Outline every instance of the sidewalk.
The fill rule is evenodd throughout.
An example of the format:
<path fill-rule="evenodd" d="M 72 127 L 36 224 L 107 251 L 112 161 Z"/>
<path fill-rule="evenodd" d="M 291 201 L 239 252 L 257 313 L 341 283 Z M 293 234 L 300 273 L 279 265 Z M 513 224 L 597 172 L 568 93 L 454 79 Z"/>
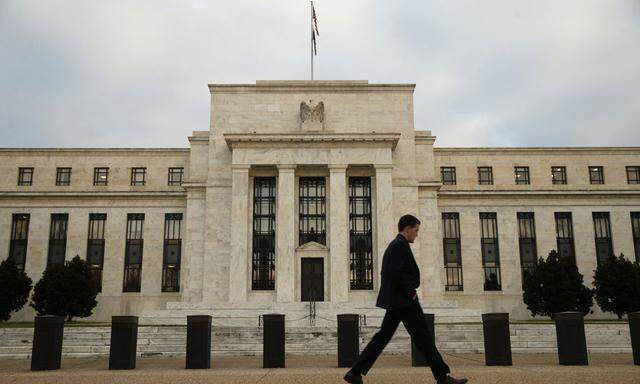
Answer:
<path fill-rule="evenodd" d="M 138 357 L 136 369 L 127 371 L 108 371 L 108 358 L 67 358 L 62 360 L 62 369 L 56 371 L 30 372 L 30 360 L 0 360 L 0 383 L 40 383 L 55 384 L 76 383 L 89 384 L 148 383 L 152 384 L 221 383 L 227 384 L 244 383 L 277 384 L 302 383 L 306 384 L 343 383 L 342 378 L 347 369 L 337 367 L 336 356 L 287 356 L 287 369 L 261 369 L 262 358 L 258 356 L 234 357 L 212 357 L 212 367 L 208 370 L 184 370 L 184 357 Z M 445 354 L 444 358 L 452 369 L 452 374 L 457 377 L 467 376 L 470 384 L 507 383 L 529 384 L 546 383 L 619 383 L 640 384 L 640 366 L 634 366 L 631 354 L 591 354 L 589 358 L 590 366 L 558 366 L 556 354 L 513 355 L 513 367 L 488 367 L 484 365 L 484 356 L 480 354 Z M 382 355 L 365 378 L 365 384 L 402 383 L 435 383 L 428 367 L 411 367 L 409 355 Z"/>

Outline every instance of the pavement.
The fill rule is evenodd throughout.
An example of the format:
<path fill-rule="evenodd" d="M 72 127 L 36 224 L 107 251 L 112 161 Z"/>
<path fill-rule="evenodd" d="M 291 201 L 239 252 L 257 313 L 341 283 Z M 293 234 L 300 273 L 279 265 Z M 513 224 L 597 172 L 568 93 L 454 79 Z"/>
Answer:
<path fill-rule="evenodd" d="M 136 370 L 108 371 L 108 357 L 76 358 L 63 358 L 61 370 L 30 372 L 30 360 L 0 360 L 0 383 L 29 383 L 64 384 L 69 383 L 96 384 L 101 383 L 116 384 L 120 383 L 187 384 L 221 383 L 228 384 L 245 383 L 278 384 L 301 383 L 305 384 L 346 383 L 341 379 L 347 369 L 337 367 L 336 356 L 286 356 L 286 368 L 262 369 L 262 356 L 222 357 L 212 356 L 211 368 L 207 370 L 184 370 L 185 357 L 138 357 Z M 608 383 L 626 383 L 640 384 L 640 366 L 634 366 L 631 354 L 589 354 L 589 366 L 559 366 L 556 354 L 513 354 L 513 366 L 484 366 L 484 356 L 480 354 L 442 354 L 452 371 L 453 377 L 468 377 L 469 384 L 508 383 L 536 384 L 541 383 Z M 411 367 L 409 355 L 387 355 L 383 354 L 364 378 L 365 384 L 408 383 L 435 383 L 428 367 Z"/>

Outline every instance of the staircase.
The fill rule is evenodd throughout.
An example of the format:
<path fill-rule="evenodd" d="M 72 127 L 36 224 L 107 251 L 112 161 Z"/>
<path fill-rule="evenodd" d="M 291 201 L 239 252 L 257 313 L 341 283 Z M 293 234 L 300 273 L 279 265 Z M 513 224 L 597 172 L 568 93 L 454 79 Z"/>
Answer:
<path fill-rule="evenodd" d="M 307 326 L 326 327 L 335 327 L 338 313 L 353 313 L 361 315 L 363 325 L 379 326 L 385 313 L 384 309 L 373 306 L 354 303 L 308 302 L 282 303 L 264 302 L 230 303 L 212 304 L 200 303 L 170 302 L 165 309 L 144 311 L 141 316 L 140 323 L 147 325 L 186 325 L 186 317 L 190 315 L 212 315 L 212 325 L 222 327 L 255 327 L 259 325 L 259 317 L 264 314 L 271 313 L 277 313 L 286 314 L 285 323 L 287 327 L 303 327 Z M 422 304 L 424 312 L 435 313 L 436 323 L 454 323 L 481 322 L 481 309 L 458 308 L 456 301 L 450 300 L 442 301 L 430 301 Z"/>
<path fill-rule="evenodd" d="M 337 355 L 337 327 L 310 326 L 291 327 L 287 325 L 285 336 L 285 349 L 287 354 L 298 355 Z M 262 328 L 257 326 L 249 327 L 222 327 L 214 325 L 212 331 L 212 355 L 217 356 L 262 355 Z M 139 356 L 172 355 L 184 355 L 186 348 L 186 326 L 139 326 L 137 351 Z M 109 356 L 110 327 L 74 327 L 65 327 L 63 345 L 63 356 L 70 357 Z M 435 324 L 436 343 L 442 353 L 484 353 L 482 324 L 449 324 Z M 510 324 L 512 353 L 556 353 L 555 325 L 551 324 Z M 632 353 L 628 323 L 599 323 L 585 325 L 587 344 L 590 353 Z M 33 328 L 0 328 L 0 359 L 11 358 L 29 358 L 32 346 Z M 390 354 L 408 354 L 410 350 L 410 337 L 401 325 L 383 353 Z M 360 348 L 361 351 L 377 330 L 376 326 L 367 325 L 360 328 Z"/>

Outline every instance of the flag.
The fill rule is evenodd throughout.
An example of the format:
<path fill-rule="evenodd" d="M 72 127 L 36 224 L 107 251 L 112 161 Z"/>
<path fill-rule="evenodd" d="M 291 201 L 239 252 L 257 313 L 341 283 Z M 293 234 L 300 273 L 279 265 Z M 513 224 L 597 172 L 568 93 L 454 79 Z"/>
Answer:
<path fill-rule="evenodd" d="M 316 40 L 316 35 L 320 36 L 319 35 L 317 23 L 317 20 L 314 5 L 313 7 L 313 3 L 311 0 L 312 14 L 312 26 L 311 31 L 312 29 L 312 34 L 311 38 L 312 38 L 313 49 L 314 55 L 317 55 Z"/>
<path fill-rule="evenodd" d="M 315 34 L 319 35 L 317 23 L 317 19 L 314 7 L 313 6 L 313 2 L 311 2 L 312 8 L 312 14 L 313 22 L 315 29 Z"/>
<path fill-rule="evenodd" d="M 316 42 L 315 34 L 313 30 L 312 29 L 312 34 L 311 39 L 312 37 L 313 51 L 314 55 L 317 55 Z"/>

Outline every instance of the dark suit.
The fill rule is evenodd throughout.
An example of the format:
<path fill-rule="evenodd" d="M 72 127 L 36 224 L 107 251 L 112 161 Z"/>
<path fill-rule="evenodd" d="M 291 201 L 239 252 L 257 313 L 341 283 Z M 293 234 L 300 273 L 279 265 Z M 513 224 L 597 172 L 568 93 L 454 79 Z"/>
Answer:
<path fill-rule="evenodd" d="M 443 360 L 435 345 L 434 337 L 428 329 L 424 314 L 417 298 L 412 298 L 420 284 L 420 272 L 412 252 L 408 241 L 402 234 L 398 234 L 395 239 L 391 241 L 384 253 L 381 271 L 381 283 L 376 306 L 387 309 L 380 328 L 363 350 L 352 370 L 365 375 L 391 339 L 401 321 L 407 330 L 416 346 L 423 354 L 428 361 L 433 374 L 436 380 L 443 380 L 450 371 L 449 367 Z"/>

